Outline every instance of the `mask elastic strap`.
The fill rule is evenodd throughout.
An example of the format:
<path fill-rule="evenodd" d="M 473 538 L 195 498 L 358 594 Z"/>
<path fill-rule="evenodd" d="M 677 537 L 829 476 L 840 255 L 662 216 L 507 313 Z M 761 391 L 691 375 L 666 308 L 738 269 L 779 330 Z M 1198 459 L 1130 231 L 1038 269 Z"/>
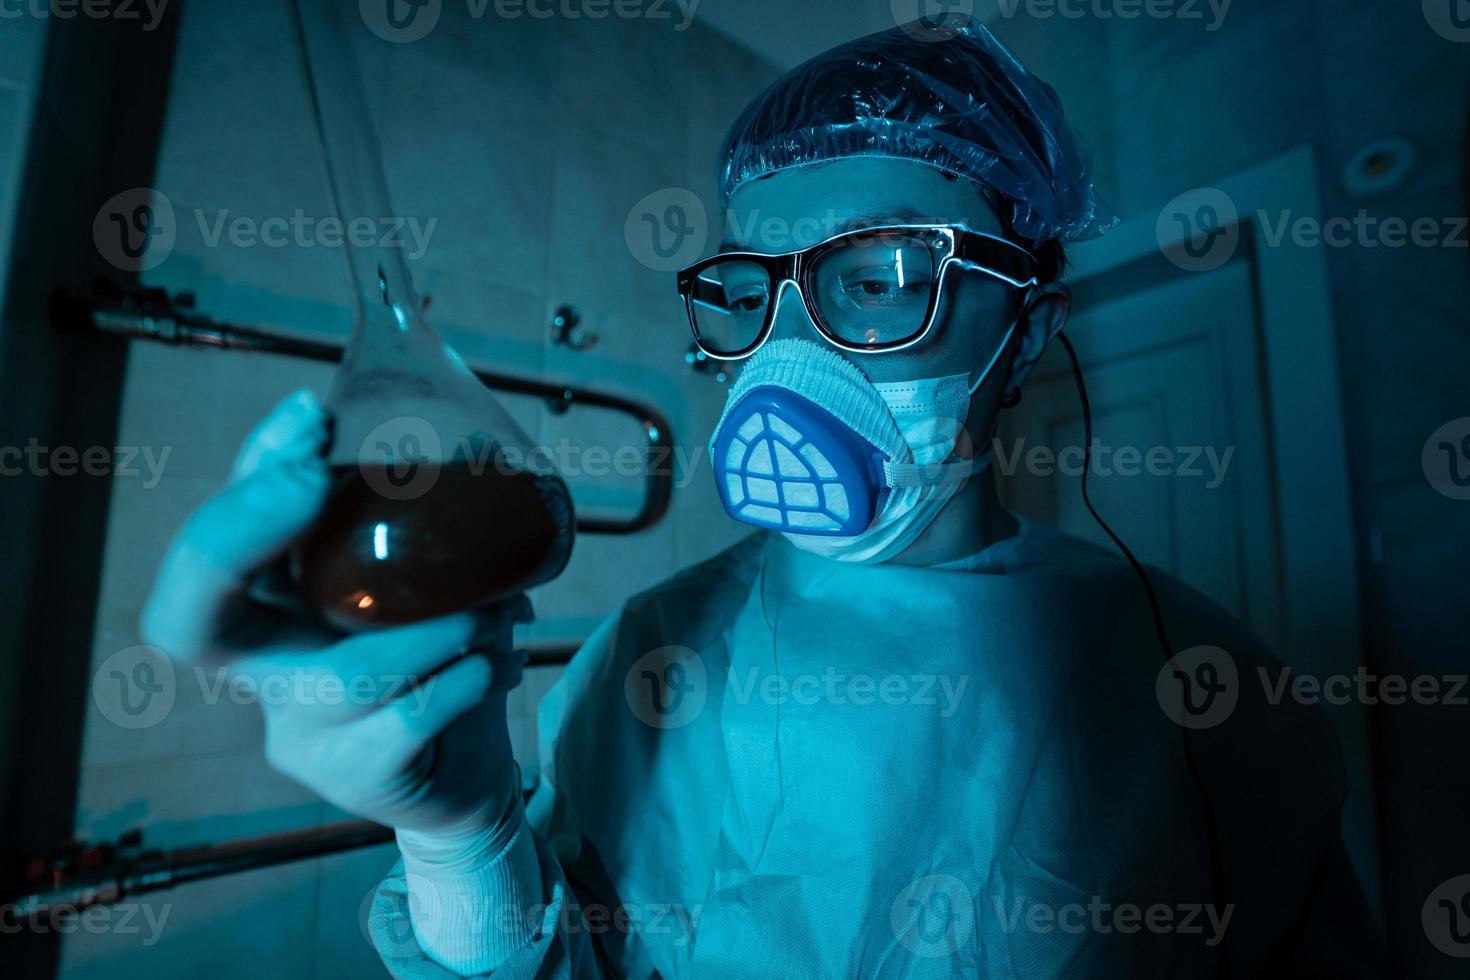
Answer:
<path fill-rule="evenodd" d="M 884 483 L 891 489 L 940 486 L 965 480 L 989 467 L 992 455 L 988 451 L 979 454 L 972 458 L 940 463 L 899 463 L 889 460 L 884 462 Z M 972 397 L 992 371 L 1009 344 L 1019 323 L 1019 318 L 1011 324 L 992 358 L 967 394 Z"/>
<path fill-rule="evenodd" d="M 885 486 L 895 490 L 917 487 L 929 487 L 940 486 L 965 480 L 988 468 L 991 461 L 991 454 L 986 452 L 971 458 L 942 463 L 896 463 L 890 460 L 884 463 Z"/>
<path fill-rule="evenodd" d="M 992 371 L 1009 344 L 1019 323 L 1019 317 L 1010 326 L 991 360 L 969 391 L 969 395 L 973 396 Z"/>

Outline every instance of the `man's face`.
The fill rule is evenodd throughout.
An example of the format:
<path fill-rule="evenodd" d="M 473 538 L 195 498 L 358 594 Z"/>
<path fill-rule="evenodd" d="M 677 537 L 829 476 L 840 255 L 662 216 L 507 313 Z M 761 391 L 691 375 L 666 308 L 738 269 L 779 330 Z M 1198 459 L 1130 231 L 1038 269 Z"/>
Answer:
<path fill-rule="evenodd" d="M 726 215 L 725 247 L 775 254 L 806 248 L 843 231 L 902 223 L 941 225 L 963 224 L 976 231 L 1000 235 L 1001 223 L 973 184 L 949 178 L 927 166 L 909 161 L 854 157 L 827 164 L 784 171 L 743 185 L 733 197 Z M 955 269 L 947 277 L 937 321 L 922 343 L 891 353 L 867 354 L 830 349 L 853 362 L 874 382 L 883 383 L 969 373 L 972 383 L 995 355 L 1014 314 L 1014 288 L 979 272 Z M 770 339 L 797 338 L 827 345 L 793 292 L 785 292 Z M 987 431 L 1009 374 L 1009 359 L 1003 356 L 974 400 L 968 425 L 972 433 Z"/>

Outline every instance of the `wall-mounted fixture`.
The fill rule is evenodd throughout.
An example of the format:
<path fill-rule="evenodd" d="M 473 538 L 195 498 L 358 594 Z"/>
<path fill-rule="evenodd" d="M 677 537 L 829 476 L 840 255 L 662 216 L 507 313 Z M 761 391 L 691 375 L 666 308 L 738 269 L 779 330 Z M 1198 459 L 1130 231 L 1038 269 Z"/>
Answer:
<path fill-rule="evenodd" d="M 562 305 L 556 310 L 551 323 L 551 340 L 554 345 L 563 346 L 575 351 L 585 351 L 595 346 L 599 338 L 598 334 L 584 330 L 581 326 L 581 312 L 576 306 Z"/>

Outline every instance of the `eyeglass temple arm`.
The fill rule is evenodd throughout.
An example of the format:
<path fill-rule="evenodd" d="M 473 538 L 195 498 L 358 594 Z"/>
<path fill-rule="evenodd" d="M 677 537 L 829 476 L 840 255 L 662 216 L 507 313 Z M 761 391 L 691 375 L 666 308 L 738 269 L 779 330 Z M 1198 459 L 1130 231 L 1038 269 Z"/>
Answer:
<path fill-rule="evenodd" d="M 973 232 L 959 233 L 955 257 L 967 267 L 990 274 L 1018 288 L 1023 288 L 1038 285 L 1036 260 L 1026 250 L 1005 240 Z"/>

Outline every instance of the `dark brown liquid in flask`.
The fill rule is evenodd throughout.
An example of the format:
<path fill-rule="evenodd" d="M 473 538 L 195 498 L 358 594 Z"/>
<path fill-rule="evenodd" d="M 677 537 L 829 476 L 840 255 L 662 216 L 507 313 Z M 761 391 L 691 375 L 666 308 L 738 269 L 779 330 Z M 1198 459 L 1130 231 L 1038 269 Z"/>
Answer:
<path fill-rule="evenodd" d="M 566 566 L 573 538 L 571 501 L 562 479 L 488 464 L 462 462 L 333 467 L 334 482 L 325 511 L 296 552 L 296 573 L 303 595 L 319 617 L 338 630 L 349 631 L 407 623 L 492 603 L 554 578 Z"/>

